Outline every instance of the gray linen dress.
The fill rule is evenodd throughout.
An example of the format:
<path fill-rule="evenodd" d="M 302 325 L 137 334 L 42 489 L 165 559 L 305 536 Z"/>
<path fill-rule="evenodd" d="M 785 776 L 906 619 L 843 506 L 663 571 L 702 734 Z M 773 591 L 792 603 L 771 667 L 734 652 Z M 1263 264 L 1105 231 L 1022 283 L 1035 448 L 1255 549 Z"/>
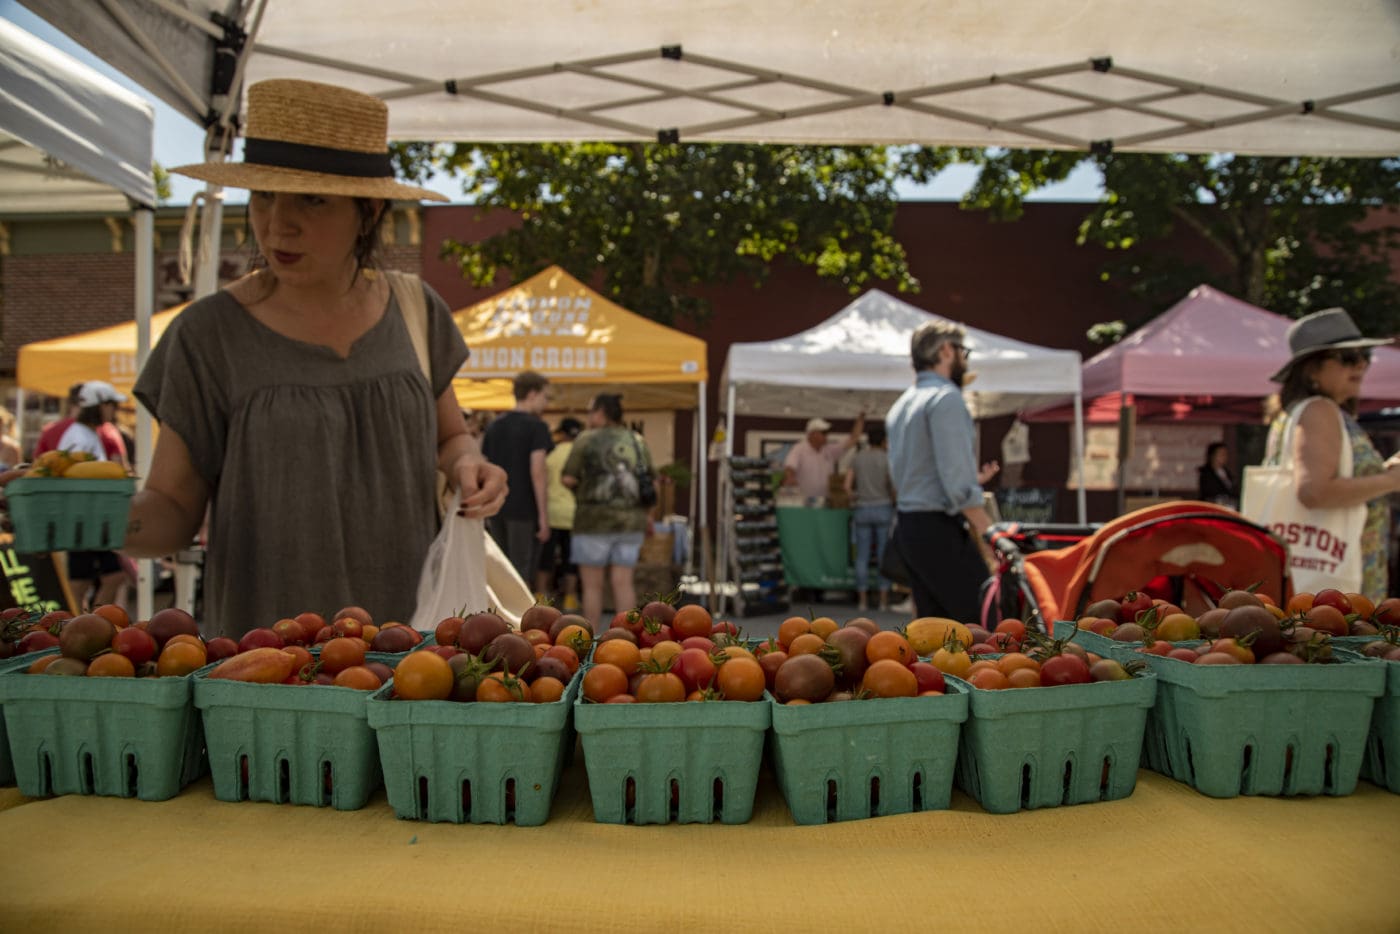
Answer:
<path fill-rule="evenodd" d="M 414 351 L 407 326 L 392 295 L 382 319 L 354 343 L 346 360 L 332 349 L 291 339 L 266 327 L 223 290 L 194 303 L 170 325 L 148 360 L 133 391 L 163 425 L 172 429 L 188 444 L 193 465 L 211 490 L 211 514 L 204 567 L 202 629 L 206 637 L 239 635 L 306 610 L 328 615 L 347 605 L 362 605 L 379 623 L 412 617 L 421 565 L 439 526 L 435 502 L 436 400 L 468 356 L 467 348 L 442 299 L 427 285 L 431 393 Z"/>

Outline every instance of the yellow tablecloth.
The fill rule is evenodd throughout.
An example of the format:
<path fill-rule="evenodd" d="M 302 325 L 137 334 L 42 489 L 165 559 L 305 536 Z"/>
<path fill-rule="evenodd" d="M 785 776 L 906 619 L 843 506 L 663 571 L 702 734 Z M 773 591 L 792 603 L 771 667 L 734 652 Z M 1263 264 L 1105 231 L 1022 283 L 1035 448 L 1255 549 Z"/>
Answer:
<path fill-rule="evenodd" d="M 430 824 L 395 820 L 381 790 L 361 812 L 215 800 L 207 778 L 166 803 L 74 796 L 34 801 L 0 788 L 0 834 L 6 858 L 0 897 L 0 931 L 85 930 L 549 931 L 660 932 L 940 930 L 1059 931 L 1400 931 L 1400 887 L 1390 880 L 1400 860 L 1400 798 L 1365 782 L 1350 797 L 1211 799 L 1157 774 L 1142 770 L 1135 794 L 1125 801 L 991 816 L 958 791 L 949 810 L 809 827 L 794 826 L 772 776 L 762 777 L 753 820 L 745 825 L 616 826 L 593 823 L 581 760 L 566 770 L 550 821 L 542 827 Z"/>

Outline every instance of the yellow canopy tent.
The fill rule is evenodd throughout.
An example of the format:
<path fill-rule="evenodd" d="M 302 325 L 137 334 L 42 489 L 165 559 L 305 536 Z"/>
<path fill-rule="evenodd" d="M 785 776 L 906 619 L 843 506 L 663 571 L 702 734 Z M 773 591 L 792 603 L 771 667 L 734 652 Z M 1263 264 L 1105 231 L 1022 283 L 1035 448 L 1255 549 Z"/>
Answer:
<path fill-rule="evenodd" d="M 452 314 L 471 352 L 454 383 L 459 404 L 465 408 L 502 410 L 514 407 L 511 380 L 522 370 L 534 370 L 550 378 L 555 397 L 553 408 L 583 410 L 594 393 L 611 389 L 622 390 L 627 411 L 696 409 L 692 470 L 698 501 L 694 513 L 704 544 L 707 507 L 704 470 L 706 413 L 707 349 L 705 342 L 622 308 L 554 265 L 529 279 Z M 708 572 L 708 548 L 702 547 L 702 570 Z"/>
<path fill-rule="evenodd" d="M 504 409 L 513 407 L 510 380 L 522 370 L 535 370 L 550 378 L 555 390 L 555 408 L 582 409 L 592 394 L 609 388 L 623 389 L 628 410 L 700 408 L 702 425 L 707 366 L 705 342 L 633 313 L 612 302 L 555 265 L 487 299 L 453 313 L 471 353 L 454 383 L 460 403 L 467 408 Z"/>
<path fill-rule="evenodd" d="M 101 329 L 24 345 L 19 348 L 16 379 L 20 388 L 62 398 L 68 396 L 69 388 L 75 383 L 96 379 L 106 380 L 120 391 L 129 395 L 138 375 L 137 352 L 137 325 L 134 320 Z M 182 304 L 151 316 L 151 345 L 155 344 L 169 325 L 187 306 Z"/>

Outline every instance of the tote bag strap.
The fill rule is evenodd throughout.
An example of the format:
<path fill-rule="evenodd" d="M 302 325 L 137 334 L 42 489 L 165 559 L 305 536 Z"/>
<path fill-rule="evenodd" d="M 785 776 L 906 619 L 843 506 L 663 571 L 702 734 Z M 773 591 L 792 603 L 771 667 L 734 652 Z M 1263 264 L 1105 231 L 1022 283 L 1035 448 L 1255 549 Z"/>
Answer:
<path fill-rule="evenodd" d="M 428 327 L 426 299 L 420 278 L 404 272 L 389 270 L 384 272 L 406 324 L 422 372 L 432 388 L 432 379 L 428 345 Z"/>
<path fill-rule="evenodd" d="M 1331 407 L 1336 411 L 1341 440 L 1338 463 L 1338 476 L 1349 479 L 1352 475 L 1354 467 L 1351 440 L 1345 424 L 1345 417 L 1339 407 L 1331 402 Z M 1319 396 L 1311 396 L 1296 403 L 1289 411 L 1279 449 L 1281 462 L 1291 455 L 1293 431 L 1305 408 L 1310 404 L 1323 398 Z"/>

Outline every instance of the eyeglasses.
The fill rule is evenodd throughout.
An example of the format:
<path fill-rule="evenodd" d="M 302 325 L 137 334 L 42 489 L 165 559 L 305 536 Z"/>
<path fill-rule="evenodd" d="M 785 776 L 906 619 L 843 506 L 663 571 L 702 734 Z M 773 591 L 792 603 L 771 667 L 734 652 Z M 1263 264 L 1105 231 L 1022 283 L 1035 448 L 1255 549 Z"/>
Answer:
<path fill-rule="evenodd" d="M 969 359 L 973 351 L 968 347 L 959 343 L 949 343 L 956 350 L 962 353 L 964 359 Z"/>
<path fill-rule="evenodd" d="M 1370 348 L 1344 348 L 1327 352 L 1325 358 L 1335 360 L 1345 367 L 1354 367 L 1358 365 L 1370 365 L 1372 354 Z"/>

